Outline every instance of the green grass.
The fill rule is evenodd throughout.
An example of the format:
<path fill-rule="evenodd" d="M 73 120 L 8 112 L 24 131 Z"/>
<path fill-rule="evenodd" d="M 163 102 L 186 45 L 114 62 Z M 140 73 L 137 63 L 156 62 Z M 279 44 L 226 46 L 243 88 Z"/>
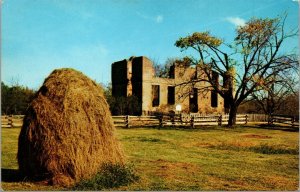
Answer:
<path fill-rule="evenodd" d="M 233 129 L 222 127 L 205 127 L 194 129 L 176 129 L 166 128 L 162 129 L 144 128 L 118 129 L 117 135 L 123 146 L 127 158 L 127 162 L 134 165 L 135 174 L 139 176 L 139 180 L 128 185 L 114 186 L 109 190 L 240 190 L 297 190 L 299 178 L 298 139 L 298 132 L 287 131 L 284 127 L 276 129 L 260 128 L 256 126 L 246 127 L 241 126 Z M 17 151 L 17 137 L 20 129 L 10 129 L 2 128 L 2 169 L 14 170 L 17 169 L 16 153 Z M 61 188 L 57 188 L 36 183 L 6 181 L 2 183 L 2 188 L 6 190 L 16 190 L 21 189 L 26 190 L 64 190 Z M 98 183 L 93 180 L 92 183 Z"/>
<path fill-rule="evenodd" d="M 249 149 L 255 152 L 265 154 L 289 154 L 298 155 L 299 153 L 299 149 L 297 148 L 283 148 L 280 146 L 270 146 L 266 144 L 262 144 L 262 145 L 251 147 Z"/>

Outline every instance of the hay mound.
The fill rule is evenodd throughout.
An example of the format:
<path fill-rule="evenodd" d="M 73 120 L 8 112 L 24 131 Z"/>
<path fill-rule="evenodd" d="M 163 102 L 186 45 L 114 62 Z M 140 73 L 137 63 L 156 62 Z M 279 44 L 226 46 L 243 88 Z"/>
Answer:
<path fill-rule="evenodd" d="M 24 175 L 32 178 L 45 179 L 49 179 L 50 183 L 61 185 L 68 185 L 83 179 L 93 176 L 99 169 L 103 163 L 124 163 L 124 156 L 119 144 L 114 135 L 115 130 L 110 112 L 101 87 L 80 72 L 72 69 L 60 69 L 54 70 L 44 82 L 43 86 L 40 88 L 25 114 L 23 126 L 19 135 L 18 152 L 17 158 L 20 172 Z"/>

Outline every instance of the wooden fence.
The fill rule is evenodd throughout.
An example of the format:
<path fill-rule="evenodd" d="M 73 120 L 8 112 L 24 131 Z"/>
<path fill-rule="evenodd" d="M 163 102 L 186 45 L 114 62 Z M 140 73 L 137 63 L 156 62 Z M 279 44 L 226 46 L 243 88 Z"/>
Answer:
<path fill-rule="evenodd" d="M 159 127 L 168 126 L 183 126 L 194 127 L 200 125 L 223 125 L 227 124 L 228 120 L 228 115 L 211 115 L 189 114 L 182 114 L 180 115 L 169 115 L 147 116 L 113 116 L 113 119 L 115 126 L 120 127 L 125 127 L 150 126 L 161 126 Z M 236 122 L 238 124 L 247 124 L 248 120 L 248 116 L 246 115 L 237 115 Z"/>
<path fill-rule="evenodd" d="M 112 116 L 114 123 L 114 124 L 116 127 L 120 127 L 143 126 L 158 126 L 160 125 L 160 121 L 159 117 L 155 116 L 132 116 L 126 115 L 128 116 Z"/>
<path fill-rule="evenodd" d="M 286 125 L 295 126 L 299 126 L 299 121 L 296 117 L 292 116 L 282 115 L 273 115 L 269 120 L 271 124 L 277 123 Z"/>
<path fill-rule="evenodd" d="M 248 114 L 247 113 L 249 122 L 268 122 L 268 115 L 262 114 Z"/>
<path fill-rule="evenodd" d="M 2 128 L 6 128 L 21 127 L 23 123 L 23 119 L 24 115 L 11 115 L 9 116 L 1 116 L 1 126 Z"/>
<path fill-rule="evenodd" d="M 117 127 L 130 127 L 161 126 L 159 127 L 168 126 L 180 126 L 193 127 L 203 125 L 226 125 L 228 121 L 229 115 L 205 115 L 197 113 L 193 113 L 189 114 L 184 114 L 178 115 L 164 114 L 152 116 L 113 116 L 114 125 Z M 278 123 L 286 125 L 295 126 L 299 126 L 299 119 L 295 117 L 291 116 L 278 115 L 274 115 L 269 119 L 267 115 L 261 114 L 238 114 L 236 118 L 236 124 L 246 124 L 249 122 L 266 122 L 271 121 L 271 123 Z M 12 116 L 1 116 L 1 127 L 6 128 L 21 127 L 23 122 L 24 115 L 14 115 Z"/>
<path fill-rule="evenodd" d="M 221 115 L 208 115 L 196 113 L 190 113 L 192 114 L 170 115 L 163 114 L 154 116 L 113 116 L 115 126 L 123 127 L 140 126 L 188 126 L 193 127 L 203 125 L 227 125 L 229 117 L 229 114 Z M 263 114 L 237 114 L 236 120 L 236 124 L 246 124 L 249 122 L 268 122 L 269 119 L 267 115 Z M 292 116 L 285 116 L 275 115 L 271 117 L 272 123 L 279 123 L 294 126 L 299 126 L 299 120 Z"/>

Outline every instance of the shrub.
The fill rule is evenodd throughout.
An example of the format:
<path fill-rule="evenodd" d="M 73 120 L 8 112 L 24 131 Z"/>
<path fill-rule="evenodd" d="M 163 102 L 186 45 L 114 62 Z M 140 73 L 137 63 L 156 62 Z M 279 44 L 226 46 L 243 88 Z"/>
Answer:
<path fill-rule="evenodd" d="M 98 190 L 117 187 L 122 186 L 124 186 L 139 180 L 139 176 L 136 175 L 135 170 L 134 171 L 132 164 L 131 166 L 120 164 L 114 164 L 106 163 L 108 164 L 103 164 L 99 172 L 92 178 L 87 180 L 83 180 L 77 184 L 71 189 L 74 190 Z"/>

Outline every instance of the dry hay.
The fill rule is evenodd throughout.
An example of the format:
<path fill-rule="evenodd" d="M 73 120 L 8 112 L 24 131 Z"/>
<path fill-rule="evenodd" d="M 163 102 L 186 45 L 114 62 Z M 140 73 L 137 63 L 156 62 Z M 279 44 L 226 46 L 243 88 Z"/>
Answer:
<path fill-rule="evenodd" d="M 82 179 L 89 178 L 95 174 L 103 163 L 124 163 L 124 156 L 119 144 L 115 137 L 115 131 L 109 107 L 104 97 L 102 88 L 80 72 L 72 69 L 59 69 L 53 71 L 39 90 L 29 107 L 24 118 L 24 122 L 19 136 L 18 151 L 18 159 L 19 169 L 22 174 L 31 178 L 46 179 L 52 184 L 69 185 Z"/>

